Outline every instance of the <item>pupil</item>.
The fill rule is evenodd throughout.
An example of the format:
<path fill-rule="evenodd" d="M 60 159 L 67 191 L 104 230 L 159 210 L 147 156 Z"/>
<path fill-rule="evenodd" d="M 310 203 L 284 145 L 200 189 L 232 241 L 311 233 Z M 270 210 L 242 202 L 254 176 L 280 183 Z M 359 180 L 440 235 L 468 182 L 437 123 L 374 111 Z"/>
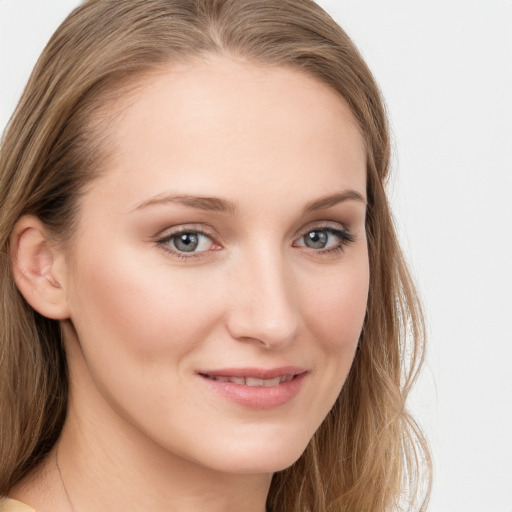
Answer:
<path fill-rule="evenodd" d="M 185 233 L 180 235 L 179 235 L 175 241 L 175 245 L 178 250 L 185 252 L 192 252 L 197 248 L 198 244 L 198 235 L 191 233 Z"/>
<path fill-rule="evenodd" d="M 327 234 L 323 231 L 312 231 L 306 235 L 306 245 L 311 248 L 324 248 L 327 242 Z"/>

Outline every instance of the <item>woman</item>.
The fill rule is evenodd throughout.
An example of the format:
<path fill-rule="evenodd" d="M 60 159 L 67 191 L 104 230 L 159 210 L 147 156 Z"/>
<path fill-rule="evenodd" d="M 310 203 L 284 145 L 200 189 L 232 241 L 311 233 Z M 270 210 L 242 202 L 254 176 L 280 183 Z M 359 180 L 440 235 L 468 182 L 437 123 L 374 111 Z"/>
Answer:
<path fill-rule="evenodd" d="M 0 203 L 2 263 L 0 494 L 2 511 L 66 512 L 140 507 L 151 510 L 389 511 L 404 503 L 412 510 L 425 508 L 428 490 L 428 453 L 421 434 L 403 406 L 422 359 L 421 313 L 396 240 L 383 186 L 388 173 L 389 141 L 386 118 L 376 84 L 350 39 L 317 5 L 308 0 L 89 0 L 73 12 L 56 32 L 38 62 L 4 138 L 0 155 Z"/>

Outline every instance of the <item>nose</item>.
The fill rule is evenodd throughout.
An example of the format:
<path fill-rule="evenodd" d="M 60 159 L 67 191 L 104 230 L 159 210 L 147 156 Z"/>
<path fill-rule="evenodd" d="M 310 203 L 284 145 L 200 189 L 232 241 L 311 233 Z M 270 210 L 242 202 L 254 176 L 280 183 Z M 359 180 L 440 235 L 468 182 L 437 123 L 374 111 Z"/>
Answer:
<path fill-rule="evenodd" d="M 228 330 L 233 338 L 243 341 L 258 343 L 269 349 L 283 348 L 293 342 L 297 335 L 300 321 L 298 301 L 292 269 L 286 263 L 279 251 L 266 251 L 261 249 L 249 258 L 243 258 L 243 263 L 237 264 L 232 273 L 231 284 L 228 288 L 231 298 L 227 321 Z"/>

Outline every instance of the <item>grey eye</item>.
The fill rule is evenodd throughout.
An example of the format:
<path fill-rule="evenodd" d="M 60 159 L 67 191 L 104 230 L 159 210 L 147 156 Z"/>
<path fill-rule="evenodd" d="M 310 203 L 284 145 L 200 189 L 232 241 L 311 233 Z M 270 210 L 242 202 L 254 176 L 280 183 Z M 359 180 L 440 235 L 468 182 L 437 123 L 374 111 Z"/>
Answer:
<path fill-rule="evenodd" d="M 328 240 L 328 233 L 324 230 L 314 230 L 304 235 L 304 242 L 306 246 L 315 249 L 322 249 L 326 247 Z"/>
<path fill-rule="evenodd" d="M 210 250 L 215 245 L 211 237 L 202 231 L 190 229 L 192 230 L 179 230 L 164 237 L 157 241 L 157 243 L 174 256 L 185 257 L 198 256 L 202 253 Z"/>
<path fill-rule="evenodd" d="M 199 234 L 191 232 L 189 233 L 181 233 L 183 234 L 173 236 L 172 241 L 173 239 L 173 244 L 177 250 L 184 252 L 192 252 L 196 250 L 199 245 Z"/>

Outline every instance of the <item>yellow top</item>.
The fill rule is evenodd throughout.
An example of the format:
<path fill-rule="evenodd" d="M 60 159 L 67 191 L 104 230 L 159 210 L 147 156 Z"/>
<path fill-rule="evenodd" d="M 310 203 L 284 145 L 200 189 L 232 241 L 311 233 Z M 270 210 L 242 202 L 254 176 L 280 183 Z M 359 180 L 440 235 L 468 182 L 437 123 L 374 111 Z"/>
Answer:
<path fill-rule="evenodd" d="M 0 498 L 0 512 L 37 512 L 32 508 L 16 500 L 8 498 Z"/>

